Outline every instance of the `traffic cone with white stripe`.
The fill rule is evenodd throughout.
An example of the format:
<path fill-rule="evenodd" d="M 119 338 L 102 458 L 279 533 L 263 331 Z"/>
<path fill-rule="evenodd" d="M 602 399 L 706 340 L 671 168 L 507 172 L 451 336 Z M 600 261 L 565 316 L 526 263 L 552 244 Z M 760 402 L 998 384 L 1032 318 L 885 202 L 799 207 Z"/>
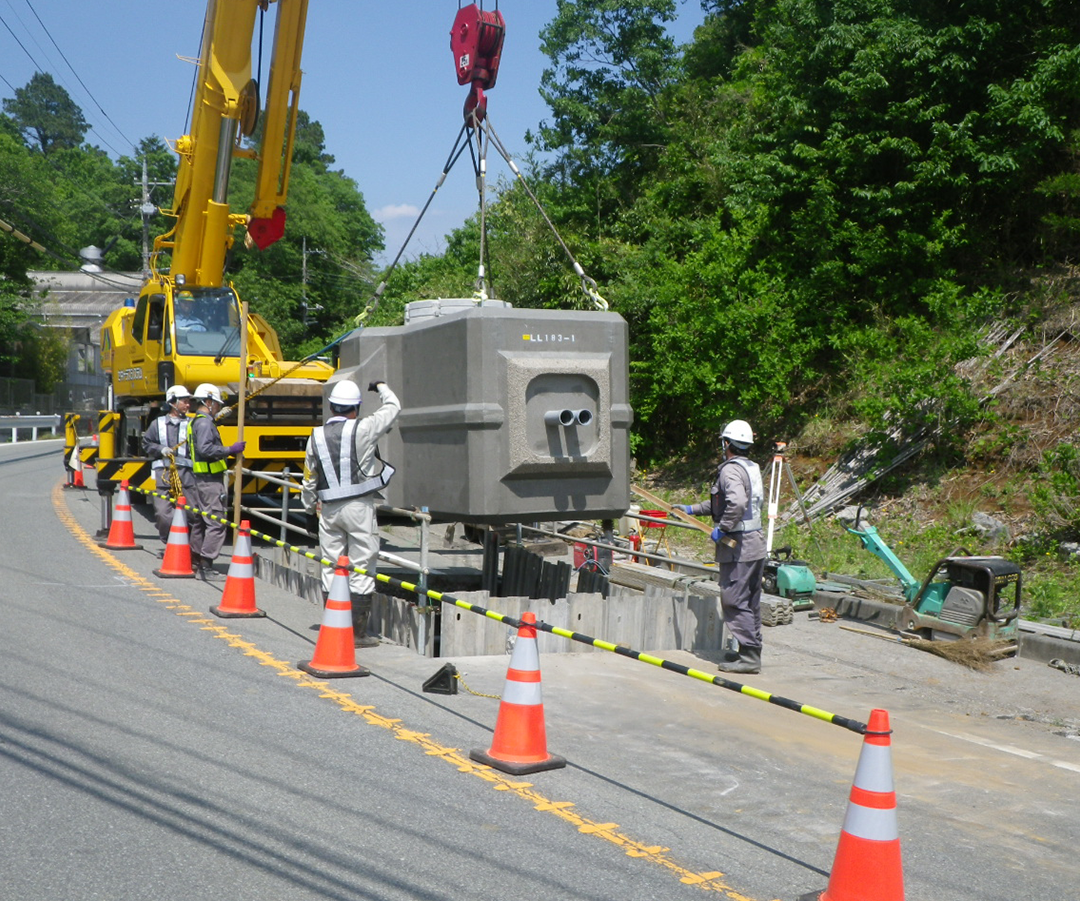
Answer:
<path fill-rule="evenodd" d="M 905 901 L 892 766 L 888 711 L 876 709 L 871 712 L 827 889 L 820 896 L 820 901 Z"/>
<path fill-rule="evenodd" d="M 354 643 L 352 613 L 349 585 L 349 571 L 351 564 L 348 556 L 341 556 L 338 560 L 328 595 L 312 660 L 306 663 L 297 663 L 298 668 L 312 675 L 322 678 L 338 678 L 366 676 L 370 675 L 370 670 L 357 664 Z"/>
<path fill-rule="evenodd" d="M 154 570 L 155 575 L 165 578 L 194 578 L 185 511 L 186 499 L 181 495 L 177 499 L 169 534 L 165 549 L 162 567 Z"/>
<path fill-rule="evenodd" d="M 547 752 L 538 650 L 536 640 L 535 613 L 525 611 L 512 654 L 495 728 L 492 746 L 487 752 L 477 749 L 470 751 L 470 758 L 512 775 L 522 775 L 566 766 L 566 759 Z"/>
<path fill-rule="evenodd" d="M 254 575 L 249 520 L 243 520 L 240 525 L 223 592 L 221 604 L 210 608 L 211 612 L 222 618 L 242 618 L 262 617 L 266 615 L 264 611 L 256 607 Z"/>
<path fill-rule="evenodd" d="M 115 505 L 108 535 L 102 546 L 113 550 L 142 549 L 141 545 L 136 544 L 133 529 L 132 511 L 130 499 L 128 480 L 122 480 Z"/>

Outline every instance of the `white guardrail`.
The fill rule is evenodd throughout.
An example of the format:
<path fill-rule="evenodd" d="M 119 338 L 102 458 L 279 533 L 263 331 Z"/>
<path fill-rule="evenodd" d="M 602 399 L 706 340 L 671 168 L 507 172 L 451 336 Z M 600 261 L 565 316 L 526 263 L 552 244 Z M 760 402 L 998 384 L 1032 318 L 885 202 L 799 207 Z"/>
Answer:
<path fill-rule="evenodd" d="M 9 441 L 13 443 L 26 438 L 28 433 L 31 440 L 37 440 L 39 436 L 39 431 L 47 431 L 51 433 L 50 437 L 54 437 L 56 432 L 62 428 L 63 418 L 60 414 L 46 415 L 16 415 L 0 416 L 0 441 Z"/>

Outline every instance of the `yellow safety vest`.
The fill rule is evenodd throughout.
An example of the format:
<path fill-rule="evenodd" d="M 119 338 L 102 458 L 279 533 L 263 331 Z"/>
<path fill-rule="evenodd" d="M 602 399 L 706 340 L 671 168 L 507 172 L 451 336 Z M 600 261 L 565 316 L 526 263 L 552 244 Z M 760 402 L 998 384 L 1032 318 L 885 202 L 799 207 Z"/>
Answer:
<path fill-rule="evenodd" d="M 194 428 L 188 428 L 189 455 L 192 461 L 193 472 L 197 474 L 221 474 L 229 467 L 225 459 L 210 462 L 199 460 L 196 453 L 194 434 Z M 212 421 L 210 417 L 203 413 L 198 413 L 194 418 L 205 418 Z"/>

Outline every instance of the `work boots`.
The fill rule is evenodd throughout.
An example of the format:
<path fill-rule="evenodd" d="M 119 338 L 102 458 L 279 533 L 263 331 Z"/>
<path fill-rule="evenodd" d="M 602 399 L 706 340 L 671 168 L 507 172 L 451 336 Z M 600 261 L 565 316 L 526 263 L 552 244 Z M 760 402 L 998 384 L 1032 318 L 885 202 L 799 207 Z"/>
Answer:
<path fill-rule="evenodd" d="M 192 555 L 192 563 L 193 571 L 199 576 L 205 580 L 215 578 L 220 574 L 213 568 L 213 558 L 197 555 Z"/>
<path fill-rule="evenodd" d="M 372 608 L 372 596 L 368 594 L 358 594 L 351 591 L 350 596 L 351 601 L 354 637 L 354 646 L 358 648 L 369 648 L 378 646 L 380 643 L 378 639 L 367 635 L 367 625 Z"/>
<path fill-rule="evenodd" d="M 719 672 L 745 674 L 756 674 L 760 672 L 761 662 L 761 646 L 740 646 L 738 659 L 731 662 L 721 662 L 718 667 Z"/>

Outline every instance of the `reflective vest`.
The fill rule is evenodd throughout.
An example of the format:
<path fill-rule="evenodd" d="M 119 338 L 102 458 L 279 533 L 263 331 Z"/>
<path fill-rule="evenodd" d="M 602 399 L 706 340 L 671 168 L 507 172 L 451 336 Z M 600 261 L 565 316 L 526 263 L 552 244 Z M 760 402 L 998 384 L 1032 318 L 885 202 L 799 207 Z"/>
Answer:
<path fill-rule="evenodd" d="M 209 474 L 214 475 L 222 473 L 228 469 L 228 462 L 224 459 L 210 462 L 199 460 L 196 451 L 194 436 L 194 431 L 190 422 L 187 429 L 189 453 L 192 463 L 193 472 L 197 474 Z M 211 417 L 203 413 L 197 413 L 195 419 L 204 418 L 212 422 Z"/>
<path fill-rule="evenodd" d="M 750 480 L 751 492 L 750 501 L 741 521 L 728 530 L 734 532 L 758 531 L 762 529 L 762 520 L 761 515 L 764 499 L 763 483 L 759 466 L 746 457 L 736 456 L 722 464 L 718 470 L 718 477 L 711 496 L 711 511 L 714 522 L 718 522 L 723 514 L 719 501 L 719 469 L 730 464 L 737 464 L 746 472 Z"/>
<path fill-rule="evenodd" d="M 342 419 L 332 418 L 326 425 L 313 430 L 312 439 L 319 462 L 319 469 L 317 481 L 317 494 L 320 500 L 327 501 L 364 496 L 385 487 L 394 471 L 393 467 L 381 460 L 376 446 L 375 455 L 382 463 L 382 470 L 372 477 L 361 471 L 355 450 L 355 432 L 359 421 L 355 419 Z"/>
<path fill-rule="evenodd" d="M 151 429 L 156 429 L 156 443 L 173 450 L 176 467 L 191 468 L 192 464 L 188 456 L 188 449 L 190 426 L 189 420 L 185 417 L 170 423 L 168 414 L 157 417 L 151 424 Z M 175 441 L 171 441 L 168 437 L 168 426 L 174 424 L 178 427 L 177 437 Z M 152 470 L 157 471 L 163 469 L 166 464 L 164 459 L 157 459 L 152 462 Z"/>

